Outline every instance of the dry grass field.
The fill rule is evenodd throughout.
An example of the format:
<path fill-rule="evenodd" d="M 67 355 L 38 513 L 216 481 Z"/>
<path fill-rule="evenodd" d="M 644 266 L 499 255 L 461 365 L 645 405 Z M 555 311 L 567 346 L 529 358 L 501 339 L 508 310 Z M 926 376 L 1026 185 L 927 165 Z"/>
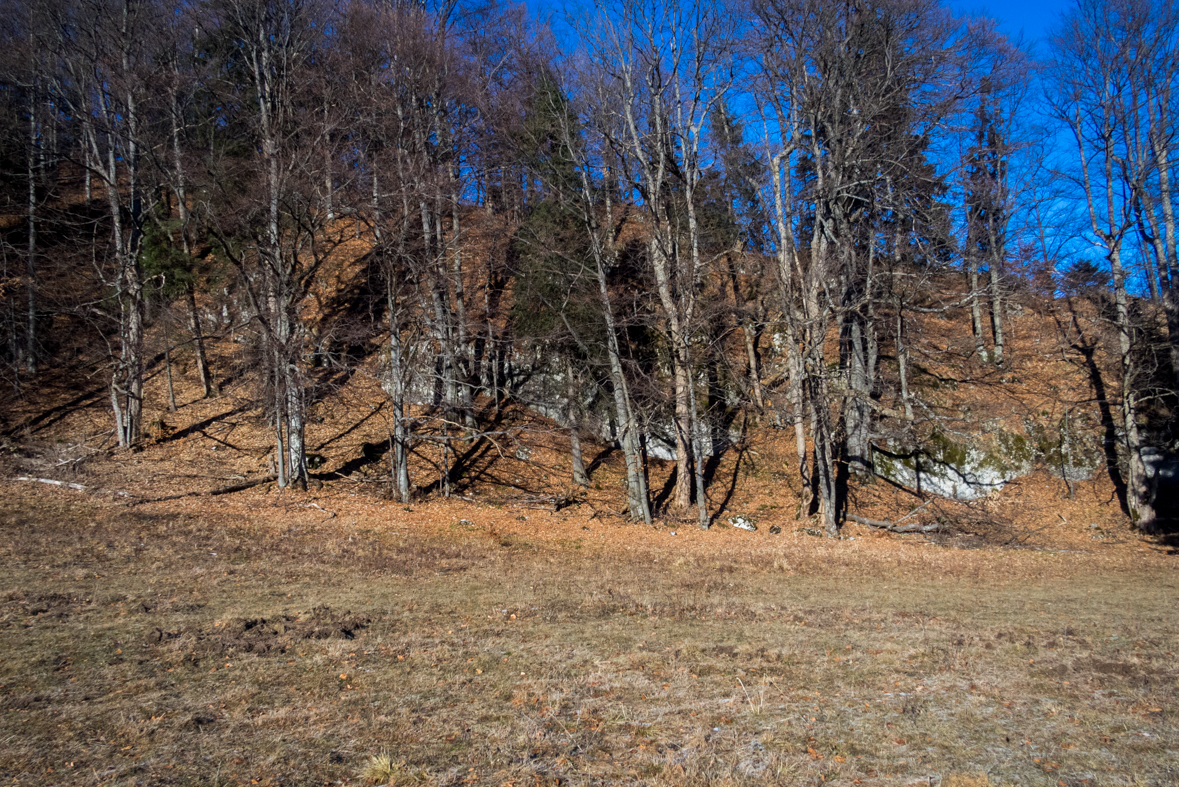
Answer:
<path fill-rule="evenodd" d="M 391 784 L 480 785 L 1039 785 L 1175 784 L 1179 779 L 1179 624 L 1174 557 L 1157 544 L 1128 536 L 1087 549 L 964 548 L 917 538 L 826 540 L 795 532 L 646 528 L 575 508 L 556 514 L 434 501 L 410 510 L 336 490 L 302 496 L 258 489 L 224 497 L 134 505 L 117 495 L 14 482 L 6 484 L 0 552 L 0 783 L 83 785 Z"/>

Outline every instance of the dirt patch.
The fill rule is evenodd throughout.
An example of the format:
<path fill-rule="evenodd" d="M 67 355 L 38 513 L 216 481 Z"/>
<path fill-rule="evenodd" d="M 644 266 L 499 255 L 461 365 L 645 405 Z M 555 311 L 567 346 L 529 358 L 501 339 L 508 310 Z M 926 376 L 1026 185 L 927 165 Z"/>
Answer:
<path fill-rule="evenodd" d="M 155 647 L 167 644 L 178 645 L 191 654 L 206 655 L 241 653 L 265 654 L 286 652 L 298 641 L 336 639 L 353 640 L 372 622 L 369 616 L 348 611 L 338 612 L 324 605 L 297 615 L 279 615 L 266 618 L 234 618 L 222 623 L 214 623 L 212 628 L 169 631 L 156 627 L 149 632 L 144 642 L 145 647 Z"/>
<path fill-rule="evenodd" d="M 1136 675 L 1137 671 L 1134 666 L 1126 663 L 1114 662 L 1095 662 L 1087 666 L 1090 670 L 1102 675 L 1122 676 L 1123 677 Z"/>
<path fill-rule="evenodd" d="M 0 614 L 0 623 L 10 622 L 14 619 L 20 619 L 25 626 L 33 625 L 38 618 L 46 620 L 66 617 L 78 611 L 81 601 L 77 596 L 53 592 L 32 594 L 17 590 L 8 594 L 7 604 Z"/>

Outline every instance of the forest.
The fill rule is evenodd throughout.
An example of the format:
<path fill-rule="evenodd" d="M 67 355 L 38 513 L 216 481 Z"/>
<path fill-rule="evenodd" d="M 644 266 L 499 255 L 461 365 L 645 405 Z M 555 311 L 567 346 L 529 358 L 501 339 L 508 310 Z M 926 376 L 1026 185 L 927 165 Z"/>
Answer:
<path fill-rule="evenodd" d="M 439 787 L 1143 786 L 1179 783 L 1179 581 L 1179 241 L 1171 175 L 1179 176 L 1179 0 L 1074 0 L 1043 40 L 1011 40 L 1003 23 L 932 0 L 590 0 L 555 11 L 507 0 L 0 0 L 0 725 L 0 783 L 19 785 L 435 785 Z"/>
<path fill-rule="evenodd" d="M 1179 368 L 1179 242 L 1170 176 L 1179 162 L 1179 4 L 1168 0 L 1077 0 L 1042 47 L 1008 39 L 984 16 L 956 15 L 935 0 L 594 0 L 557 20 L 502 0 L 2 0 L 0 19 L 0 350 L 6 447 L 29 437 L 39 391 L 103 391 L 89 406 L 107 431 L 96 447 L 123 457 L 143 449 L 175 410 L 182 380 L 209 399 L 234 385 L 269 441 L 266 478 L 280 489 L 307 489 L 322 461 L 305 436 L 316 411 L 361 377 L 380 387 L 388 497 L 402 504 L 455 490 L 461 455 L 476 443 L 526 456 L 526 440 L 504 425 L 504 412 L 523 409 L 545 419 L 564 443 L 571 488 L 590 484 L 589 442 L 608 445 L 621 457 L 619 505 L 634 522 L 688 521 L 707 529 L 722 514 L 711 465 L 753 430 L 774 430 L 790 447 L 785 480 L 797 516 L 832 538 L 849 522 L 896 528 L 857 509 L 856 490 L 885 483 L 917 508 L 931 497 L 966 499 L 1034 466 L 1071 484 L 1096 472 L 1112 480 L 1123 522 L 1148 534 L 1169 527 Z M 1030 339 L 1019 320 L 1053 326 L 1052 339 Z M 667 463 L 667 495 L 651 488 L 654 462 Z M 167 379 L 166 398 L 148 395 L 145 381 Z"/>

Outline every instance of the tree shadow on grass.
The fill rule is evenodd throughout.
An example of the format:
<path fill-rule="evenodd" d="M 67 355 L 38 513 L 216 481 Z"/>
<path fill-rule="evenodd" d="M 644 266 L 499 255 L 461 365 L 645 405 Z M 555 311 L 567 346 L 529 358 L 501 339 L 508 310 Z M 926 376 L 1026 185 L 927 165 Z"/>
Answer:
<path fill-rule="evenodd" d="M 22 423 L 16 425 L 10 428 L 6 434 L 10 437 L 14 437 L 19 433 L 27 430 L 31 432 L 40 429 L 48 427 L 62 420 L 72 413 L 95 403 L 96 398 L 110 391 L 105 385 L 82 393 L 68 401 L 47 410 Z"/>
<path fill-rule="evenodd" d="M 27 430 L 31 432 L 51 426 L 66 418 L 72 413 L 86 408 L 97 403 L 100 397 L 109 396 L 110 390 L 109 386 L 104 385 L 86 391 L 63 403 L 50 408 L 26 421 L 10 428 L 7 432 L 7 436 L 14 437 L 17 433 Z M 152 358 L 145 360 L 145 381 L 149 379 L 161 370 L 149 375 L 146 372 L 163 362 L 165 355 L 161 352 Z"/>
<path fill-rule="evenodd" d="M 321 442 L 312 450 L 317 452 L 322 450 L 333 443 L 349 435 L 361 427 L 371 419 L 379 414 L 388 400 L 382 400 L 376 407 L 371 409 L 369 413 L 343 431 Z"/>
<path fill-rule="evenodd" d="M 1161 524 L 1165 531 L 1155 535 L 1153 538 L 1156 543 L 1165 548 L 1166 554 L 1174 556 L 1179 554 L 1179 521 L 1175 520 L 1171 520 Z"/>
<path fill-rule="evenodd" d="M 652 511 L 655 512 L 665 513 L 669 501 L 678 479 L 678 465 L 673 465 L 672 470 L 659 493 L 652 502 Z"/>
<path fill-rule="evenodd" d="M 1151 537 L 1156 543 L 1165 548 L 1168 555 L 1179 555 L 1179 493 L 1179 481 L 1173 481 L 1160 488 L 1156 497 L 1156 531 Z M 1160 479 L 1157 483 L 1162 486 L 1164 482 Z M 1162 474 L 1161 468 L 1155 472 Z"/>
<path fill-rule="evenodd" d="M 420 494 L 428 495 L 443 491 L 448 483 L 452 493 L 463 493 L 479 482 L 498 484 L 502 484 L 503 480 L 493 475 L 490 470 L 499 454 L 494 451 L 494 443 L 486 437 L 482 436 L 476 438 L 465 452 L 460 454 L 455 451 L 453 460 L 445 472 L 440 462 L 436 463 L 432 461 L 437 471 L 437 477 L 434 481 L 418 490 Z M 523 491 L 530 491 L 518 484 L 511 485 Z"/>
<path fill-rule="evenodd" d="M 440 492 L 449 486 L 451 492 L 463 493 L 479 483 L 510 486 L 529 493 L 529 488 L 496 476 L 491 471 L 502 453 L 492 433 L 502 424 L 504 416 L 502 411 L 486 425 L 483 432 L 467 436 L 455 435 L 444 437 L 427 434 L 416 434 L 410 454 L 434 469 L 435 478 L 430 483 L 413 487 L 413 495 L 420 497 Z M 345 478 L 365 469 L 384 463 L 392 447 L 388 438 L 379 441 L 362 443 L 359 455 L 349 460 L 335 470 L 318 474 L 314 477 L 325 480 Z M 317 450 L 344 437 L 361 425 L 357 424 L 351 428 L 321 444 Z M 445 461 L 435 456 L 444 440 L 451 448 Z M 381 409 L 377 408 L 366 419 Z"/>
<path fill-rule="evenodd" d="M 350 460 L 335 470 L 318 474 L 314 477 L 324 480 L 339 479 L 348 477 L 366 467 L 378 465 L 388 453 L 390 449 L 389 441 L 385 440 L 377 442 L 366 442 L 362 444 L 360 455 Z M 320 448 L 343 436 L 339 435 L 338 437 L 321 444 Z"/>

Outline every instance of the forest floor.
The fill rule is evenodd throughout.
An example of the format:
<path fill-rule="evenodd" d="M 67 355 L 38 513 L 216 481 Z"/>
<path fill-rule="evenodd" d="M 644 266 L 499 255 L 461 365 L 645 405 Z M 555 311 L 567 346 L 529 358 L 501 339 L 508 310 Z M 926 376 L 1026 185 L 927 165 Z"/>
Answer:
<path fill-rule="evenodd" d="M 269 437 L 243 382 L 206 401 L 180 386 L 178 412 L 157 408 L 147 414 L 151 440 L 135 452 L 111 449 L 102 385 L 81 393 L 71 378 L 6 403 L 0 470 L 6 502 L 0 522 L 0 783 L 122 785 L 349 784 L 522 785 L 1040 785 L 1173 784 L 1179 781 L 1179 626 L 1175 539 L 1144 537 L 1128 529 L 1110 479 L 1100 473 L 1068 490 L 1060 479 L 1039 472 L 968 506 L 935 508 L 882 483 L 860 487 L 853 503 L 862 514 L 944 524 L 945 531 L 898 536 L 854 524 L 830 540 L 800 518 L 784 431 L 753 426 L 710 467 L 711 530 L 668 516 L 647 527 L 622 517 L 622 457 L 603 445 L 588 445 L 593 481 L 587 490 L 569 484 L 567 438 L 552 424 L 526 411 L 483 412 L 489 435 L 462 445 L 452 458 L 453 496 L 429 486 L 409 505 L 388 500 L 387 417 L 376 383 L 357 373 L 312 407 L 307 442 L 317 462 L 310 491 L 277 490 L 268 479 Z M 414 480 L 437 478 L 442 458 L 426 443 L 415 456 Z M 652 489 L 666 500 L 672 465 L 653 462 Z M 150 402 L 165 401 L 159 367 L 149 382 Z M 731 526 L 736 515 L 757 523 L 753 533 Z"/>

